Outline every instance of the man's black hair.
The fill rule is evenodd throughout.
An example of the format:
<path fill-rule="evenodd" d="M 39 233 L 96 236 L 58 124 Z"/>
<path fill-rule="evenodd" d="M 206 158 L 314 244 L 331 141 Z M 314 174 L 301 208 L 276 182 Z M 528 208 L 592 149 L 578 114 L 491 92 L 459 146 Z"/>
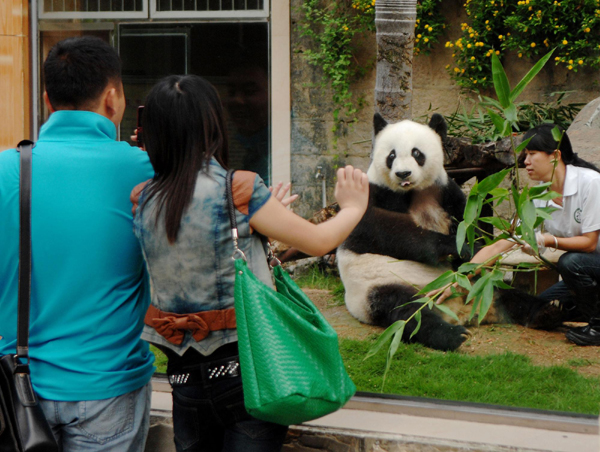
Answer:
<path fill-rule="evenodd" d="M 51 106 L 56 109 L 64 108 L 85 109 L 90 107 L 111 81 L 118 84 L 121 80 L 121 62 L 116 50 L 100 38 L 92 37 L 77 37 L 63 40 L 57 43 L 50 51 L 44 63 L 44 74 L 45 86 Z"/>

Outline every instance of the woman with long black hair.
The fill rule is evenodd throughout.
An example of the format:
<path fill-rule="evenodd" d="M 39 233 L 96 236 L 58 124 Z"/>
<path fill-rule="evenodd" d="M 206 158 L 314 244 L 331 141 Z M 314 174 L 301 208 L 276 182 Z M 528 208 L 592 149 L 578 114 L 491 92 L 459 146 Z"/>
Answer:
<path fill-rule="evenodd" d="M 132 198 L 139 206 L 135 215 L 135 230 L 145 256 L 152 285 L 152 303 L 145 320 L 144 338 L 164 351 L 168 358 L 167 372 L 173 389 L 173 416 L 176 447 L 178 451 L 210 451 L 247 452 L 280 450 L 288 427 L 253 418 L 245 411 L 237 348 L 237 334 L 235 329 L 233 244 L 225 194 L 225 178 L 227 171 L 228 144 L 221 102 L 214 86 L 198 76 L 168 76 L 154 86 L 146 99 L 143 120 L 145 146 L 156 174 L 140 193 L 140 186 L 133 190 Z M 368 200 L 368 179 L 363 172 L 349 166 L 337 172 L 336 198 L 342 210 L 330 221 L 315 225 L 294 214 L 272 195 L 256 173 L 241 171 L 234 172 L 233 195 L 239 234 L 239 247 L 246 255 L 249 268 L 264 284 L 272 285 L 264 247 L 264 237 L 270 237 L 313 255 L 322 255 L 337 247 L 349 234 L 364 214 Z"/>

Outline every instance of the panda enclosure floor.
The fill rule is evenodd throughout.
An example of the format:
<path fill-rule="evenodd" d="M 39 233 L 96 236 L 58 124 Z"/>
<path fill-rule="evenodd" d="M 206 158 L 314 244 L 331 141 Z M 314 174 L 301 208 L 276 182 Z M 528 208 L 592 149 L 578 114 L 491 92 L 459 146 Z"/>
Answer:
<path fill-rule="evenodd" d="M 572 344 L 565 337 L 566 328 L 554 331 L 544 331 L 527 328 L 517 325 L 485 325 L 478 327 L 469 328 L 472 335 L 461 347 L 458 352 L 470 355 L 480 355 L 501 354 L 505 352 L 511 352 L 529 356 L 534 365 L 547 366 L 557 365 L 570 367 L 586 377 L 600 377 L 600 347 L 583 347 Z M 384 329 L 368 325 L 362 324 L 351 316 L 343 305 L 338 305 L 328 290 L 311 289 L 303 288 L 304 291 L 320 310 L 335 329 L 340 337 L 360 340 L 365 339 L 371 335 L 381 333 Z"/>

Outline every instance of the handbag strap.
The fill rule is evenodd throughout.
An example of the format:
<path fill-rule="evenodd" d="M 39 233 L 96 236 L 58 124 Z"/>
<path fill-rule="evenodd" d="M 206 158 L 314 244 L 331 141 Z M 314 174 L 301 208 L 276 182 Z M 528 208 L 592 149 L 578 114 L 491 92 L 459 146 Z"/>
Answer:
<path fill-rule="evenodd" d="M 233 174 L 235 170 L 231 169 L 227 171 L 226 178 L 226 198 L 231 228 L 231 231 L 234 248 L 234 251 L 232 255 L 232 259 L 235 260 L 237 256 L 245 261 L 247 261 L 246 257 L 242 250 L 239 247 L 238 239 L 239 239 L 235 209 L 233 198 L 232 184 Z"/>
<path fill-rule="evenodd" d="M 25 358 L 27 365 L 29 362 L 28 348 L 29 332 L 30 302 L 31 290 L 31 185 L 32 163 L 32 152 L 33 142 L 27 140 L 23 140 L 18 144 L 17 149 L 20 154 L 20 221 L 19 244 L 19 265 L 17 339 L 16 355 L 15 358 Z"/>

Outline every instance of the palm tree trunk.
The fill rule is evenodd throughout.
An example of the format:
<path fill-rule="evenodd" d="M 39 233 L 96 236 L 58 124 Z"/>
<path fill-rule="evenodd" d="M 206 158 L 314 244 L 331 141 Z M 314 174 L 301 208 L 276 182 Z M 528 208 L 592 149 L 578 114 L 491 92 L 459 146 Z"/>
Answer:
<path fill-rule="evenodd" d="M 377 48 L 377 59 L 375 97 L 375 111 L 380 113 L 387 121 L 392 122 L 411 118 L 413 58 L 414 35 L 416 16 L 416 0 L 376 0 L 375 7 L 375 17 Z"/>

